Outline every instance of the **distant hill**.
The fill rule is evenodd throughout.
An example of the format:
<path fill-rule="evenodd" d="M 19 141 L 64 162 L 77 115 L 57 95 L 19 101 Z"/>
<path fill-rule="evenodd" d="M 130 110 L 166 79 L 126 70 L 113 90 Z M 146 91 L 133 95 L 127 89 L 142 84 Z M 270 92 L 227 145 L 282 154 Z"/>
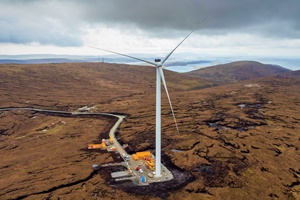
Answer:
<path fill-rule="evenodd" d="M 23 60 L 19 59 L 0 59 L 0 64 L 35 64 L 52 63 L 66 63 L 77 62 L 81 62 L 81 60 L 73 60 L 62 58 L 48 58 L 44 59 L 27 59 Z"/>
<path fill-rule="evenodd" d="M 155 68 L 147 66 L 126 65 L 122 64 L 94 63 L 61 63 L 57 64 L 0 64 L 0 95 L 2 91 L 3 99 L 9 106 L 12 99 L 18 97 L 22 103 L 26 102 L 28 98 L 28 93 L 32 97 L 30 101 L 34 100 L 37 101 L 47 99 L 54 102 L 59 98 L 65 97 L 69 104 L 76 102 L 85 105 L 95 98 L 101 101 L 107 101 L 115 98 L 148 92 L 154 95 L 155 87 Z M 192 77 L 183 74 L 165 70 L 165 76 L 170 93 L 172 91 L 191 90 L 213 86 L 210 82 L 196 77 Z M 45 97 L 45 91 L 47 91 L 48 98 Z M 2 101 L 2 106 L 6 104 Z"/>
<path fill-rule="evenodd" d="M 186 73 L 188 75 L 209 80 L 221 85 L 222 84 L 234 83 L 239 81 L 262 77 L 267 76 L 276 75 L 282 73 L 289 72 L 290 70 L 277 65 L 265 64 L 253 61 L 239 61 L 235 62 L 207 67 Z"/>
<path fill-rule="evenodd" d="M 296 79 L 300 79 L 300 70 L 295 70 L 297 71 L 290 71 L 286 73 L 283 74 L 284 77 L 295 78 Z"/>

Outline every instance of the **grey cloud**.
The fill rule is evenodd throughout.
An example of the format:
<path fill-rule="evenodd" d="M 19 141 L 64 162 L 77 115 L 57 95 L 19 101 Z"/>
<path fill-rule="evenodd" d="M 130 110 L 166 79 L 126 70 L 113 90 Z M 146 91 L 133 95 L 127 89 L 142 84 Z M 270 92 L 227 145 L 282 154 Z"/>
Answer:
<path fill-rule="evenodd" d="M 81 33 L 80 26 L 76 26 L 77 22 L 75 24 L 76 15 L 72 15 L 70 11 L 73 7 L 66 4 L 57 4 L 60 2 L 52 1 L 40 1 L 36 0 L 26 1 L 15 0 L 9 1 L 5 1 L 0 2 L 0 43 L 14 43 L 18 44 L 25 43 L 39 43 L 43 45 L 50 44 L 60 46 L 80 46 L 82 43 L 80 36 Z"/>
<path fill-rule="evenodd" d="M 299 37 L 300 15 L 298 8 L 300 8 L 300 1 L 296 0 L 289 0 L 285 1 L 279 0 L 226 0 L 162 0 L 158 1 L 122 0 L 112 0 L 108 1 L 88 1 L 84 6 L 85 8 L 84 19 L 91 22 L 107 22 L 120 24 L 127 23 L 132 23 L 144 30 L 155 32 L 162 29 L 181 30 L 190 30 L 200 21 L 206 16 L 208 16 L 206 22 L 201 25 L 200 29 L 204 30 L 208 33 L 228 32 L 237 31 L 243 32 L 248 31 L 253 31 L 263 35 L 295 37 Z M 269 23 L 274 26 L 260 26 Z M 279 29 L 282 31 L 274 31 Z"/>
<path fill-rule="evenodd" d="M 300 0 L 294 0 L 223 0 L 114 0 L 33 0 L 27 1 L 23 0 L 2 0 L 0 3 L 0 42 L 24 43 L 29 42 L 38 42 L 44 44 L 51 43 L 57 45 L 64 46 L 81 45 L 80 35 L 82 34 L 82 28 L 99 24 L 104 24 L 108 26 L 118 26 L 123 29 L 130 29 L 136 27 L 148 35 L 156 37 L 176 37 L 180 31 L 189 31 L 200 21 L 205 17 L 208 16 L 207 20 L 200 25 L 200 30 L 196 33 L 210 35 L 216 34 L 243 33 L 252 33 L 267 37 L 300 38 Z"/>
<path fill-rule="evenodd" d="M 58 27 L 55 27 L 52 23 L 48 23 L 42 20 L 35 20 L 39 23 L 38 25 L 34 24 L 14 22 L 10 23 L 14 25 L 14 28 L 8 24 L 0 23 L 1 30 L 0 35 L 0 42 L 3 43 L 17 43 L 15 44 L 30 43 L 37 42 L 44 45 L 47 44 L 53 44 L 59 46 L 77 46 L 81 45 L 81 41 L 79 35 L 74 34 L 65 32 Z"/>

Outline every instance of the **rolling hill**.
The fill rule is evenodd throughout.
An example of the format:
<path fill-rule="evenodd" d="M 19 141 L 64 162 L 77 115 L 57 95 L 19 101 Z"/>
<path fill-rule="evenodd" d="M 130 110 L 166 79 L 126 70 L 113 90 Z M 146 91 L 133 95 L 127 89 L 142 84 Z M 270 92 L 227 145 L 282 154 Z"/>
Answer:
<path fill-rule="evenodd" d="M 147 187 L 135 187 L 127 183 L 111 183 L 109 170 L 95 173 L 90 165 L 117 161 L 118 154 L 101 151 L 87 151 L 87 144 L 101 141 L 115 121 L 111 118 L 72 118 L 64 116 L 55 116 L 29 111 L 0 111 L 0 199 L 122 199 L 126 200 L 191 199 L 300 199 L 299 159 L 300 121 L 299 115 L 300 105 L 300 89 L 299 71 L 246 80 L 234 84 L 212 87 L 210 82 L 183 74 L 166 71 L 165 75 L 179 127 L 179 133 L 177 133 L 166 97 L 163 92 L 162 105 L 162 139 L 163 161 L 167 167 L 180 173 L 182 177 L 187 177 L 178 188 L 167 184 L 148 192 Z M 147 150 L 154 151 L 155 111 L 155 68 L 124 65 L 93 63 L 68 63 L 70 64 L 0 65 L 0 107 L 18 106 L 74 111 L 85 105 L 92 107 L 94 112 L 119 112 L 127 114 L 127 118 L 121 125 L 117 134 L 120 142 L 129 145 L 126 149 L 129 153 Z"/>
<path fill-rule="evenodd" d="M 186 73 L 188 75 L 205 79 L 216 83 L 219 85 L 238 82 L 239 81 L 252 79 L 262 77 L 274 75 L 290 71 L 291 70 L 275 65 L 263 64 L 258 62 L 252 61 L 240 61 L 224 64 L 212 66 L 200 69 Z"/>
<path fill-rule="evenodd" d="M 28 65 L 12 64 L 6 64 L 0 65 L 0 93 L 2 94 L 1 105 L 6 106 L 33 104 L 46 105 L 59 106 L 59 104 L 70 105 L 86 105 L 92 103 L 96 98 L 98 102 L 112 101 L 110 100 L 121 97 L 126 97 L 143 93 L 151 93 L 155 91 L 155 68 L 151 67 L 118 64 L 96 63 L 62 63 L 58 64 L 32 64 Z M 196 88 L 209 87 L 213 84 L 208 81 L 197 78 L 192 78 L 187 75 L 182 75 L 178 76 L 178 73 L 166 70 L 166 80 L 170 91 L 183 90 Z M 58 104 L 57 99 L 60 99 Z"/>

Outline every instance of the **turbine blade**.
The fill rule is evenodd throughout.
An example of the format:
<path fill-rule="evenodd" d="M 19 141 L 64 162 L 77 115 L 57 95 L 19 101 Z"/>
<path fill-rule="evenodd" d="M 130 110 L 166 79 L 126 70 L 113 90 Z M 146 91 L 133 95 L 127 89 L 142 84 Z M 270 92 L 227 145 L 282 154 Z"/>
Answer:
<path fill-rule="evenodd" d="M 163 70 L 160 66 L 160 68 L 158 68 L 160 73 L 161 78 L 166 92 L 169 103 L 173 117 L 176 127 L 177 132 L 179 135 L 179 131 L 177 123 L 174 112 L 170 98 L 166 83 L 164 76 Z"/>
<path fill-rule="evenodd" d="M 131 56 L 124 54 L 108 50 L 95 47 L 90 46 L 88 47 L 93 48 L 95 49 L 104 51 L 116 54 L 127 57 L 137 60 L 147 63 L 152 65 L 157 66 L 157 65 L 156 63 L 145 60 Z"/>
<path fill-rule="evenodd" d="M 189 37 L 193 32 L 199 28 L 200 24 L 201 24 L 208 18 L 206 17 L 198 24 L 197 25 L 183 40 L 168 54 L 163 60 L 161 63 L 163 65 L 175 50 Z"/>

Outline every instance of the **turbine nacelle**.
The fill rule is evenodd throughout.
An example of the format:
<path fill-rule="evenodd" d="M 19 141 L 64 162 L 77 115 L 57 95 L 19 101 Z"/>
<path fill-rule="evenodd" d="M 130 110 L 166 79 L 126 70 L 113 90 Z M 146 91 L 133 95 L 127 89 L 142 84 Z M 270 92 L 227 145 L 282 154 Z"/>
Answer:
<path fill-rule="evenodd" d="M 156 59 L 154 60 L 156 64 L 155 65 L 157 68 L 161 68 L 163 66 L 163 62 L 162 64 L 161 59 Z"/>

